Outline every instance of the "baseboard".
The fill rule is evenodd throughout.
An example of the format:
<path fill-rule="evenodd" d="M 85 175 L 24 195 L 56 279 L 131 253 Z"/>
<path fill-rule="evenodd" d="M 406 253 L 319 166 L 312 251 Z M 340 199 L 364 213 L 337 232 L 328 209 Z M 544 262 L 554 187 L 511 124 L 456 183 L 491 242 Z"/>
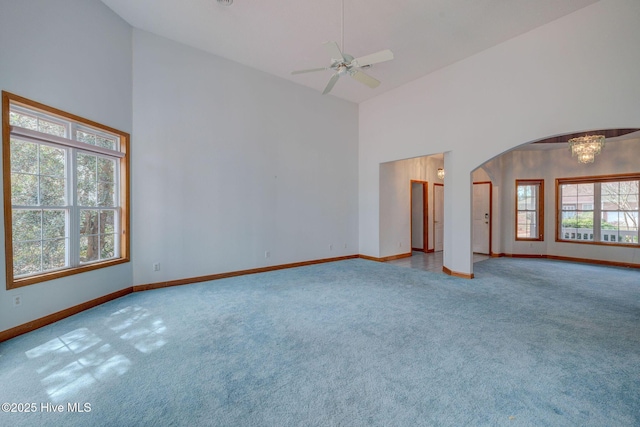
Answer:
<path fill-rule="evenodd" d="M 465 279 L 472 279 L 474 278 L 474 274 L 462 273 L 454 271 L 453 271 L 445 266 L 444 265 L 442 269 L 444 273 L 448 275 Z"/>
<path fill-rule="evenodd" d="M 549 259 L 565 261 L 574 262 L 594 264 L 600 265 L 617 267 L 636 268 L 640 268 L 640 264 L 621 262 L 601 260 L 597 260 L 581 258 L 564 257 L 562 256 L 548 255 L 544 257 Z"/>
<path fill-rule="evenodd" d="M 539 254 L 506 254 L 503 256 L 507 257 L 516 258 L 526 258 L 530 259 L 535 258 L 547 258 L 547 255 Z"/>
<path fill-rule="evenodd" d="M 640 269 L 640 264 L 624 262 L 602 260 L 583 258 L 550 255 L 532 254 L 518 254 L 500 253 L 498 254 L 492 254 L 492 256 L 499 257 L 522 258 L 528 258 L 549 259 L 563 261 L 584 263 L 616 267 L 635 268 Z"/>
<path fill-rule="evenodd" d="M 23 334 L 32 331 L 70 316 L 121 297 L 131 293 L 133 288 L 129 287 L 124 289 L 83 303 L 23 324 L 4 331 L 0 332 L 0 342 L 2 342 Z"/>
<path fill-rule="evenodd" d="M 324 263 L 339 261 L 350 259 L 358 258 L 360 255 L 350 255 L 345 256 L 314 260 L 256 268 L 208 275 L 163 282 L 160 282 L 133 286 L 133 292 L 143 291 L 181 285 L 190 284 L 227 278 L 260 273 L 278 270 L 305 266 Z"/>
<path fill-rule="evenodd" d="M 426 252 L 424 248 L 412 248 L 412 251 L 417 252 Z"/>
<path fill-rule="evenodd" d="M 405 254 L 400 254 L 391 256 L 383 257 L 377 258 L 379 257 L 375 257 L 364 255 L 358 255 L 359 258 L 378 262 L 384 262 L 399 259 L 410 257 L 412 256 L 412 253 L 403 253 Z"/>

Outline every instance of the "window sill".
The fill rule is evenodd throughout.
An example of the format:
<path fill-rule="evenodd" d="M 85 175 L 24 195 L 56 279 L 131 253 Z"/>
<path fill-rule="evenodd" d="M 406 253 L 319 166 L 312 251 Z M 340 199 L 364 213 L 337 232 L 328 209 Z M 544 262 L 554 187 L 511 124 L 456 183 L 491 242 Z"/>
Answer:
<path fill-rule="evenodd" d="M 13 277 L 7 277 L 7 284 L 6 289 L 9 290 L 60 278 L 99 269 L 113 266 L 129 262 L 129 258 L 118 258 L 75 267 L 50 272 L 27 277 L 14 279 Z"/>

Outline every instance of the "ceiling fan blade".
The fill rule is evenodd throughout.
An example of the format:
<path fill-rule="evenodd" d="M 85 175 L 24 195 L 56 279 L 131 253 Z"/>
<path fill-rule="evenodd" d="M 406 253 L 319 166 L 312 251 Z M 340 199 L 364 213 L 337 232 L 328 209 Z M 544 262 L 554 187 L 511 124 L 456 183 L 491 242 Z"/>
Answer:
<path fill-rule="evenodd" d="M 356 70 L 351 73 L 350 72 L 351 77 L 360 82 L 370 87 L 370 88 L 374 88 L 378 87 L 381 83 L 381 82 L 374 78 L 358 70 Z"/>
<path fill-rule="evenodd" d="M 387 50 L 380 51 L 372 54 L 363 56 L 355 59 L 350 63 L 357 67 L 361 67 L 391 60 L 394 58 L 392 51 L 387 49 Z"/>
<path fill-rule="evenodd" d="M 291 72 L 292 75 L 314 72 L 327 70 L 329 68 L 324 67 L 322 68 L 318 68 L 299 70 Z"/>
<path fill-rule="evenodd" d="M 332 60 L 338 61 L 342 62 L 345 61 L 344 57 L 338 46 L 336 42 L 325 42 L 324 45 Z"/>
<path fill-rule="evenodd" d="M 332 89 L 338 80 L 340 76 L 338 73 L 335 73 L 331 78 L 328 83 L 323 92 L 321 93 L 324 95 L 329 93 Z"/>

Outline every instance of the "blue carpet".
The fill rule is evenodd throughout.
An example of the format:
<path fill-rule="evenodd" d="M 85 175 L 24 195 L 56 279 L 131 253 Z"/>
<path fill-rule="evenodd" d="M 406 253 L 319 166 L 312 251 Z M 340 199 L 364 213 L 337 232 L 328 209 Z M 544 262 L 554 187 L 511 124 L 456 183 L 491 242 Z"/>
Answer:
<path fill-rule="evenodd" d="M 0 401 L 36 404 L 36 413 L 0 413 L 0 424 L 8 426 L 60 425 L 69 426 L 205 425 L 226 426 L 411 426 L 420 425 L 575 426 L 640 426 L 640 271 L 551 261 L 499 258 L 474 264 L 476 279 L 470 281 L 422 271 L 356 259 L 132 294 L 0 344 Z M 69 412 L 69 405 L 76 404 L 86 412 Z M 50 412 L 53 405 L 63 405 L 63 412 Z"/>

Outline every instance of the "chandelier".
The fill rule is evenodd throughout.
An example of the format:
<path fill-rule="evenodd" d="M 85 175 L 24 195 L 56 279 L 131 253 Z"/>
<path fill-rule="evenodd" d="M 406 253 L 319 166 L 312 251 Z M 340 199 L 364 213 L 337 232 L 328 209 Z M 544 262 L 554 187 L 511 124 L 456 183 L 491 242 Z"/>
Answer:
<path fill-rule="evenodd" d="M 437 177 L 442 180 L 443 180 L 445 176 L 445 172 L 443 168 L 438 168 L 437 171 Z"/>
<path fill-rule="evenodd" d="M 573 138 L 568 141 L 570 150 L 572 154 L 572 156 L 577 157 L 580 163 L 593 163 L 596 155 L 600 153 L 605 144 L 605 135 L 588 135 L 581 137 Z"/>

